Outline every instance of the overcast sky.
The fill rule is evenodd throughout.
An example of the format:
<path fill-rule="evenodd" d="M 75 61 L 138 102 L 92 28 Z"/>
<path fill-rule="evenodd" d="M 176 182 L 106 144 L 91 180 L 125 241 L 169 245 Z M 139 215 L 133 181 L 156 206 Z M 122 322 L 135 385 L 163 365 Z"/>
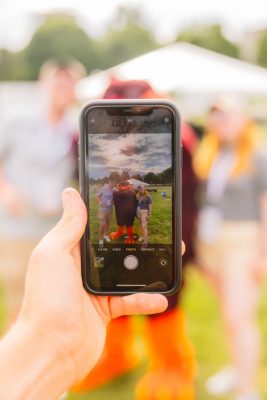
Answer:
<path fill-rule="evenodd" d="M 112 171 L 116 171 L 120 173 L 126 169 L 130 175 L 139 174 L 143 175 L 149 172 L 159 173 L 166 169 L 171 167 L 171 134 L 168 133 L 164 134 L 156 133 L 155 135 L 151 134 L 105 134 L 89 135 L 89 173 L 90 177 L 95 179 L 104 177 L 109 175 Z"/>
<path fill-rule="evenodd" d="M 73 13 L 90 33 L 97 36 L 104 32 L 106 25 L 111 18 L 118 5 L 134 5 L 141 10 L 151 27 L 155 29 L 158 39 L 163 42 L 173 40 L 178 30 L 190 23 L 215 22 L 221 22 L 227 35 L 238 40 L 242 32 L 259 29 L 267 25 L 267 9 L 266 0 L 150 0 L 46 0 L 42 2 L 37 0 L 0 0 L 0 46 L 16 50 L 25 46 L 41 19 L 35 17 L 47 12 L 68 10 Z"/>

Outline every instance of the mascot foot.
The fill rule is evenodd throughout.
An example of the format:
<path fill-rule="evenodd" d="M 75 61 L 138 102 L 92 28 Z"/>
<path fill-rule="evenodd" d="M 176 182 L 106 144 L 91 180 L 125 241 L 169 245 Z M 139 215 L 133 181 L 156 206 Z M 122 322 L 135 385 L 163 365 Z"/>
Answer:
<path fill-rule="evenodd" d="M 134 233 L 133 226 L 128 226 L 127 228 L 126 226 L 127 236 L 128 236 L 125 240 L 125 244 L 135 244 L 134 235 Z"/>
<path fill-rule="evenodd" d="M 133 320 L 131 317 L 120 317 L 113 320 L 109 323 L 105 348 L 102 356 L 99 362 L 86 378 L 81 382 L 73 387 L 71 391 L 74 392 L 83 392 L 92 390 L 106 384 L 132 370 L 138 366 L 140 359 L 134 348 L 135 338 L 135 334 Z"/>
<path fill-rule="evenodd" d="M 118 225 L 117 230 L 116 232 L 111 232 L 110 235 L 109 234 L 111 240 L 114 240 L 120 238 L 122 235 L 123 237 L 124 231 L 124 230 L 123 226 L 119 226 Z"/>
<path fill-rule="evenodd" d="M 196 367 L 194 350 L 192 345 L 187 336 L 184 315 L 181 309 L 174 309 L 152 317 L 148 317 L 146 323 L 145 334 L 150 362 L 148 372 L 139 382 L 136 389 L 136 400 L 194 400 L 194 380 Z"/>
<path fill-rule="evenodd" d="M 135 399 L 138 400 L 195 400 L 194 390 L 193 382 L 188 382 L 179 375 L 180 371 L 175 369 L 162 368 L 162 369 L 152 372 L 148 372 L 138 383 L 136 389 L 136 394 Z"/>

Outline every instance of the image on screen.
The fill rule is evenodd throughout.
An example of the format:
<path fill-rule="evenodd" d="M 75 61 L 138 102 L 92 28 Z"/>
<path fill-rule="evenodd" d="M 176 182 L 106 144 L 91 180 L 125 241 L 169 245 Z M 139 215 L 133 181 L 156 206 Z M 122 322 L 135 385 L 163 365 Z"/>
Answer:
<path fill-rule="evenodd" d="M 88 135 L 88 155 L 90 222 L 90 242 L 94 245 L 103 246 L 112 244 L 117 245 L 138 245 L 142 246 L 157 245 L 171 245 L 172 241 L 172 133 L 165 133 L 101 133 Z"/>

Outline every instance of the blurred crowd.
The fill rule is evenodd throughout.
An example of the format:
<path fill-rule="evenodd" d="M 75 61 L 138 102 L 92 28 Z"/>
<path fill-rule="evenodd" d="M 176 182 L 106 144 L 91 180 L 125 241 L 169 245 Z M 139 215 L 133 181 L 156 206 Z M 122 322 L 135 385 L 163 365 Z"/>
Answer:
<path fill-rule="evenodd" d="M 197 133 L 187 121 L 182 121 L 183 165 L 183 238 L 187 247 L 183 262 L 183 269 L 192 264 L 212 286 L 218 298 L 229 349 L 229 364 L 206 381 L 206 389 L 213 397 L 233 392 L 236 400 L 258 400 L 263 399 L 257 387 L 257 375 L 260 367 L 261 351 L 260 333 L 256 320 L 262 282 L 267 266 L 267 155 L 264 144 L 264 132 L 250 116 L 246 106 L 237 96 L 218 97 L 207 112 L 202 134 Z M 61 212 L 60 194 L 64 187 L 71 185 L 77 186 L 78 175 L 77 164 L 78 129 L 75 114 L 71 112 L 78 103 L 75 93 L 75 85 L 84 75 L 83 67 L 77 62 L 61 64 L 49 60 L 40 70 L 39 83 L 45 95 L 45 103 L 36 111 L 13 117 L 0 127 L 0 279 L 4 291 L 6 327 L 12 322 L 20 309 L 28 260 L 35 245 L 58 220 Z M 147 371 L 137 384 L 135 396 L 137 400 L 162 399 L 174 399 L 189 400 L 196 398 L 194 386 L 196 363 L 194 348 L 188 337 L 186 329 L 186 316 L 181 303 L 183 292 L 187 290 L 185 277 L 182 291 L 169 298 L 169 307 L 163 314 L 147 317 L 144 322 L 144 338 L 148 351 L 149 363 Z M 90 391 L 135 368 L 140 361 L 135 349 L 135 325 L 132 317 L 120 317 L 110 323 L 105 350 L 99 363 L 83 382 L 73 388 L 73 392 Z M 159 98 L 164 96 L 155 92 L 147 82 L 141 81 L 123 82 L 114 79 L 103 95 L 104 98 Z"/>

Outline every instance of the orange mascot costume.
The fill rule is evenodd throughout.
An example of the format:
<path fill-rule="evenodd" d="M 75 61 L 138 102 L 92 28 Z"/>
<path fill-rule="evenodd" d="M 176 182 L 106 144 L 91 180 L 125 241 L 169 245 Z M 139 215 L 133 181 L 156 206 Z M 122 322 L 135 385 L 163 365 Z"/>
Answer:
<path fill-rule="evenodd" d="M 117 225 L 117 232 L 110 232 L 110 238 L 113 240 L 120 238 L 124 233 L 124 225 L 126 229 L 127 236 L 125 240 L 125 244 L 134 244 L 134 231 L 133 226 L 136 213 L 137 203 L 136 194 L 130 187 L 129 183 L 127 181 L 119 183 L 119 189 L 114 191 L 113 192 L 113 199 L 115 210 Z"/>

